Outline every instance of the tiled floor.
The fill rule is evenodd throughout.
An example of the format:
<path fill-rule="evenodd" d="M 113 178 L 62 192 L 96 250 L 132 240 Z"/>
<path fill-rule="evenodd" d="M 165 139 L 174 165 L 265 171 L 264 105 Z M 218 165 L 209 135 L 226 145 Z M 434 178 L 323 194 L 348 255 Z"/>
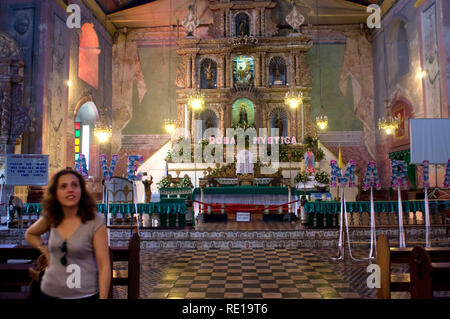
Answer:
<path fill-rule="evenodd" d="M 141 252 L 142 269 L 140 298 L 181 298 L 185 299 L 202 298 L 352 298 L 373 298 L 375 292 L 364 285 L 368 274 L 364 271 L 370 262 L 366 261 L 357 263 L 349 260 L 342 262 L 331 261 L 330 257 L 336 255 L 336 250 L 326 249 L 311 250 L 307 249 L 240 249 L 220 250 L 216 249 L 200 250 L 146 250 Z M 126 288 L 117 286 L 115 293 L 116 298 L 126 298 Z M 116 263 L 115 267 L 127 267 L 122 263 Z M 364 249 L 360 253 L 367 254 Z"/>

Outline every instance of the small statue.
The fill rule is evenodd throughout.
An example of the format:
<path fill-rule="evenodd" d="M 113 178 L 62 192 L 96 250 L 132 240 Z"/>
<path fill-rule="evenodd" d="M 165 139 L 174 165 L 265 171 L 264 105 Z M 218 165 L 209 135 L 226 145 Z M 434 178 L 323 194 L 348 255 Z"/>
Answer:
<path fill-rule="evenodd" d="M 314 155 L 310 148 L 308 148 L 307 151 L 304 156 L 305 165 L 305 169 L 307 173 L 314 173 L 315 171 L 314 167 L 315 165 L 315 160 Z"/>
<path fill-rule="evenodd" d="M 276 119 L 275 120 L 275 128 L 276 126 L 279 130 L 279 136 L 283 136 L 284 132 L 284 123 L 280 113 L 278 113 L 278 115 Z"/>
<path fill-rule="evenodd" d="M 205 124 L 205 129 L 213 128 L 214 126 L 214 122 L 211 116 L 210 116 L 206 119 Z"/>
<path fill-rule="evenodd" d="M 245 20 L 242 20 L 239 24 L 238 31 L 238 35 L 241 36 L 247 36 L 248 34 L 248 26 Z"/>
<path fill-rule="evenodd" d="M 204 66 L 206 80 L 207 84 L 207 88 L 212 88 L 213 80 L 213 71 L 211 63 L 210 63 L 206 66 Z"/>
<path fill-rule="evenodd" d="M 239 117 L 239 123 L 242 124 L 246 124 L 248 121 L 247 113 L 245 109 L 245 104 L 241 104 L 241 107 Z"/>
<path fill-rule="evenodd" d="M 152 194 L 151 190 L 151 186 L 153 182 L 153 178 L 150 174 L 150 179 L 142 180 L 143 185 L 144 183 L 145 195 L 145 203 L 150 203 L 151 201 L 151 194 Z"/>

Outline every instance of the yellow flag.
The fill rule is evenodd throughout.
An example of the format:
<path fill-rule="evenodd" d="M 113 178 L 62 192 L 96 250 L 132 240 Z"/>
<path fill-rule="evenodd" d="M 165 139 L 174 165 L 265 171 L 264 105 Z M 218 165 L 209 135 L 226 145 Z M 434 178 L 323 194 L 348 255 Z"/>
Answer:
<path fill-rule="evenodd" d="M 343 165 L 342 159 L 341 148 L 339 147 L 338 163 L 339 170 L 340 169 L 342 169 Z"/>

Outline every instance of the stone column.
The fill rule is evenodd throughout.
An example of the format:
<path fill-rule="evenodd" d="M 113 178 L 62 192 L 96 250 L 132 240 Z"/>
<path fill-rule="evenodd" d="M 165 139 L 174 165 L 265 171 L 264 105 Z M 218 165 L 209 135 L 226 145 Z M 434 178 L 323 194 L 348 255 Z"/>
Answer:
<path fill-rule="evenodd" d="M 288 81 L 291 87 L 295 86 L 295 66 L 294 53 L 292 52 L 291 51 L 289 55 L 290 59 L 289 76 L 289 81 Z"/>
<path fill-rule="evenodd" d="M 191 66 L 192 60 L 191 56 L 187 55 L 186 55 L 185 59 L 187 60 L 186 67 L 187 68 L 186 73 L 187 78 L 186 79 L 186 87 L 191 88 L 192 88 L 192 74 L 191 76 L 192 68 Z"/>
<path fill-rule="evenodd" d="M 297 52 L 295 55 L 296 61 L 296 84 L 297 86 L 301 86 L 301 82 L 300 75 L 301 74 L 300 65 L 301 58 L 299 57 L 302 55 Z"/>
<path fill-rule="evenodd" d="M 230 55 L 227 55 L 226 58 L 226 63 L 225 67 L 226 73 L 226 87 L 231 88 L 232 86 L 232 75 L 231 66 Z"/>
<path fill-rule="evenodd" d="M 196 74 L 196 54 L 192 54 L 191 57 L 192 64 L 191 65 L 191 78 L 192 88 L 196 88 L 197 87 Z"/>
<path fill-rule="evenodd" d="M 261 80 L 260 67 L 261 63 L 260 61 L 261 59 L 259 51 L 255 56 L 255 85 L 256 87 L 261 86 L 260 84 Z"/>
<path fill-rule="evenodd" d="M 265 87 L 267 86 L 266 73 L 266 68 L 265 64 L 266 54 L 265 52 L 262 52 L 261 57 L 261 82 L 262 80 L 261 86 Z"/>
<path fill-rule="evenodd" d="M 229 8 L 226 8 L 225 11 L 225 37 L 229 37 L 230 32 L 229 21 L 229 15 L 230 11 Z"/>
<path fill-rule="evenodd" d="M 220 54 L 220 59 L 218 67 L 219 70 L 218 75 L 218 88 L 223 88 L 224 86 L 225 65 L 224 58 L 225 60 L 225 58 L 224 54 Z"/>
<path fill-rule="evenodd" d="M 262 34 L 260 35 L 264 36 L 266 35 L 265 20 L 265 8 L 262 8 L 261 11 L 262 11 L 261 16 L 261 24 Z"/>

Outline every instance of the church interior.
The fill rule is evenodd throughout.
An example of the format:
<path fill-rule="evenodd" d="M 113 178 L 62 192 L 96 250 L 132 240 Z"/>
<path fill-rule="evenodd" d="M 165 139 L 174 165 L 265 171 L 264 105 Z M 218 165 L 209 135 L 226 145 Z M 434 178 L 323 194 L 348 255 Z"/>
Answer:
<path fill-rule="evenodd" d="M 96 202 L 96 212 L 104 217 L 112 259 L 111 299 L 415 299 L 450 298 L 450 251 L 450 0 L 0 0 L 0 299 L 27 298 L 27 285 L 11 281 L 24 275 L 21 263 L 15 270 L 8 265 L 8 258 L 36 261 L 24 234 L 44 213 L 42 201 L 51 177 L 67 167 L 80 173 Z M 430 267 L 426 283 L 418 273 L 418 249 Z M 378 265 L 382 274 L 369 284 L 370 265 Z"/>

